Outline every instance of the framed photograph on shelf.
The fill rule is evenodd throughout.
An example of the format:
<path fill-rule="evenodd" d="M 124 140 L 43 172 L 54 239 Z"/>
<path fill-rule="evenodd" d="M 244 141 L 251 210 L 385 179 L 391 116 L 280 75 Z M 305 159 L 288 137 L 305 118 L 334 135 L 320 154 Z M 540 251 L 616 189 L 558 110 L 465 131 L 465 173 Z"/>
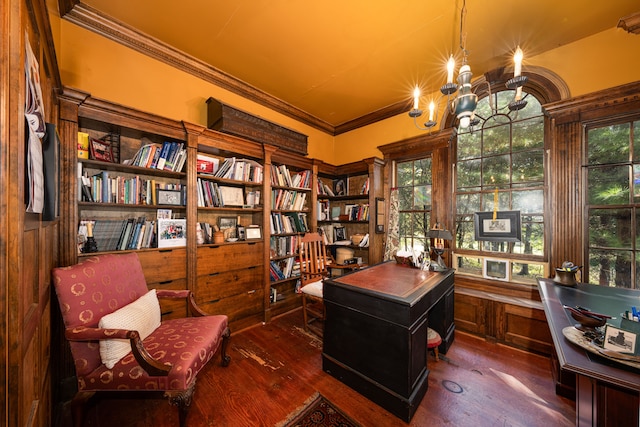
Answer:
<path fill-rule="evenodd" d="M 262 235 L 260 226 L 250 225 L 245 228 L 246 240 L 258 239 L 262 239 Z"/>
<path fill-rule="evenodd" d="M 114 161 L 112 149 L 110 141 L 106 141 L 93 138 L 89 138 L 89 143 L 90 153 L 91 159 L 107 162 L 113 163 Z"/>
<path fill-rule="evenodd" d="M 335 226 L 333 227 L 334 237 L 334 242 L 342 241 L 346 240 L 345 226 Z"/>
<path fill-rule="evenodd" d="M 157 209 L 157 214 L 156 218 L 159 219 L 171 219 L 172 215 L 172 210 L 170 209 Z"/>
<path fill-rule="evenodd" d="M 474 216 L 475 240 L 482 241 L 507 242 L 521 242 L 521 224 L 520 211 L 498 211 L 494 219 L 494 212 L 476 212 Z"/>
<path fill-rule="evenodd" d="M 234 228 L 235 229 L 237 225 L 237 218 L 235 217 L 219 217 L 218 220 L 218 225 L 220 229 Z"/>
<path fill-rule="evenodd" d="M 243 190 L 241 187 L 219 186 L 219 190 L 221 195 L 222 201 L 223 206 L 244 206 L 244 199 Z"/>
<path fill-rule="evenodd" d="M 158 248 L 186 246 L 186 219 L 158 219 L 158 232 L 157 236 L 158 242 Z"/>
<path fill-rule="evenodd" d="M 335 196 L 345 196 L 348 194 L 347 179 L 343 178 L 339 179 L 337 179 L 333 180 L 333 192 Z"/>
<path fill-rule="evenodd" d="M 176 190 L 157 189 L 157 204 L 162 205 L 177 205 L 177 206 L 181 205 L 181 191 Z"/>

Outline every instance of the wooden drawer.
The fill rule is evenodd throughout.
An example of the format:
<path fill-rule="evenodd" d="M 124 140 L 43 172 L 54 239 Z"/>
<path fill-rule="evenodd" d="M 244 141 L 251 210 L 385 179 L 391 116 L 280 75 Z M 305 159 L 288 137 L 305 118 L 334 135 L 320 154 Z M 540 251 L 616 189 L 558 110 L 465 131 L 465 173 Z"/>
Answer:
<path fill-rule="evenodd" d="M 242 293 L 228 297 L 215 300 L 200 304 L 199 305 L 204 311 L 210 314 L 224 314 L 228 316 L 231 323 L 239 321 L 248 321 L 249 324 L 254 324 L 263 319 L 264 315 L 263 304 L 264 306 L 263 289 L 259 288 L 254 291 Z"/>
<path fill-rule="evenodd" d="M 197 281 L 196 300 L 198 303 L 211 302 L 223 298 L 239 294 L 246 293 L 260 289 L 263 289 L 264 283 L 262 279 L 262 267 L 249 267 L 249 268 L 220 273 L 213 273 L 209 275 L 198 277 Z"/>
<path fill-rule="evenodd" d="M 179 299 L 159 298 L 161 308 L 162 318 L 163 320 L 186 317 L 187 313 L 187 299 Z M 148 283 L 148 288 L 160 290 L 162 289 L 181 290 L 186 289 L 186 279 L 180 279 L 165 281 L 158 283 Z"/>
<path fill-rule="evenodd" d="M 263 264 L 263 242 L 252 242 L 250 243 L 229 244 L 200 247 L 198 248 L 197 265 L 197 275 L 200 276 L 227 271 L 259 266 Z"/>
<path fill-rule="evenodd" d="M 160 283 L 173 280 L 186 278 L 186 248 L 178 249 L 163 249 L 151 251 L 141 251 L 137 253 L 140 260 L 146 280 L 148 284 L 155 283 Z"/>

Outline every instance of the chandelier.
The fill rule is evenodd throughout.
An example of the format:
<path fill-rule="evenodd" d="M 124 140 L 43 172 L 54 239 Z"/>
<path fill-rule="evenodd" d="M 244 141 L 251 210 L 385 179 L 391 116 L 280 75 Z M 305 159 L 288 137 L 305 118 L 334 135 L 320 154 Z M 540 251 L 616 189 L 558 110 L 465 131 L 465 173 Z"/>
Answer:
<path fill-rule="evenodd" d="M 418 119 L 423 116 L 423 111 L 419 108 L 420 94 L 420 89 L 416 86 L 413 93 L 413 107 L 408 114 L 413 118 L 415 126 L 422 130 L 429 130 L 436 125 L 438 120 L 437 116 L 441 101 L 446 98 L 446 105 L 450 112 L 455 115 L 459 123 L 459 127 L 463 129 L 480 124 L 480 118 L 474 113 L 478 102 L 478 95 L 472 92 L 471 78 L 473 74 L 467 62 L 468 52 L 466 48 L 466 37 L 463 31 L 466 12 L 466 0 L 464 0 L 460 17 L 460 46 L 463 56 L 462 64 L 458 72 L 457 83 L 452 82 L 455 68 L 455 60 L 452 53 L 447 63 L 447 82 L 439 88 L 441 93 L 436 103 L 430 102 L 428 108 L 428 118 L 423 127 L 419 125 Z M 523 53 L 518 45 L 514 55 L 514 76 L 506 82 L 506 88 L 514 91 L 513 99 L 505 106 L 499 107 L 491 95 L 491 85 L 485 81 L 489 95 L 489 104 L 493 114 L 498 114 L 501 110 L 508 108 L 507 116 L 512 112 L 516 113 L 526 106 L 527 102 L 522 95 L 522 89 L 528 78 L 521 74 L 522 67 Z"/>

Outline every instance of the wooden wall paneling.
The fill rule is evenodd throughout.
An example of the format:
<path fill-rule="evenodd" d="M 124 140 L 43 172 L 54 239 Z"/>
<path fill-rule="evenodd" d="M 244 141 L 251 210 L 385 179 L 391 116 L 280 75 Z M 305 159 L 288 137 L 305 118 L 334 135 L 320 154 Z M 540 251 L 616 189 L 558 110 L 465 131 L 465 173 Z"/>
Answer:
<path fill-rule="evenodd" d="M 503 341 L 515 347 L 531 350 L 545 354 L 551 354 L 553 347 L 550 332 L 547 326 L 545 315 L 543 309 L 510 304 L 503 304 L 503 322 L 504 330 Z"/>
<path fill-rule="evenodd" d="M 51 421 L 50 362 L 50 287 L 49 270 L 58 259 L 58 220 L 43 222 L 40 214 L 27 214 L 25 187 L 26 177 L 25 122 L 24 114 L 25 96 L 24 62 L 27 39 L 37 60 L 46 122 L 57 123 L 58 115 L 56 93 L 60 86 L 60 82 L 45 1 L 22 1 L 4 2 L 0 8 L 2 15 L 2 68 L 0 72 L 2 99 L 0 122 L 0 203 L 3 214 L 0 220 L 0 268 L 1 274 L 0 299 L 3 309 L 0 327 L 2 339 L 0 346 L 3 370 L 0 391 L 3 399 L 1 423 L 9 425 L 46 426 Z"/>
<path fill-rule="evenodd" d="M 368 256 L 369 264 L 372 265 L 383 261 L 384 253 L 384 246 L 386 233 L 388 225 L 384 224 L 385 233 L 375 233 L 376 213 L 376 198 L 381 197 L 385 199 L 385 222 L 388 218 L 388 205 L 389 199 L 384 192 L 384 167 L 385 163 L 382 159 L 374 158 L 364 159 L 368 166 L 369 174 L 369 198 L 370 212 L 369 235 L 369 249 Z"/>
<path fill-rule="evenodd" d="M 565 261 L 570 261 L 577 265 L 584 265 L 582 227 L 576 225 L 582 223 L 584 201 L 581 189 L 582 164 L 582 151 L 581 147 L 582 129 L 579 123 L 574 122 L 556 124 L 553 128 L 550 156 L 550 175 L 554 181 L 550 189 L 550 195 L 547 210 L 551 219 L 550 248 L 550 255 L 549 260 L 551 269 L 558 267 Z"/>
<path fill-rule="evenodd" d="M 184 276 L 186 280 L 186 289 L 196 292 L 197 288 L 197 274 L 195 273 L 197 268 L 197 238 L 196 240 L 198 215 L 196 203 L 187 203 L 186 209 L 187 229 L 187 238 L 186 259 L 181 260 L 183 266 L 186 270 Z M 185 168 L 187 172 L 187 201 L 197 200 L 197 154 L 199 137 L 205 129 L 201 126 L 193 125 L 183 121 L 182 123 L 186 137 L 187 157 Z"/>

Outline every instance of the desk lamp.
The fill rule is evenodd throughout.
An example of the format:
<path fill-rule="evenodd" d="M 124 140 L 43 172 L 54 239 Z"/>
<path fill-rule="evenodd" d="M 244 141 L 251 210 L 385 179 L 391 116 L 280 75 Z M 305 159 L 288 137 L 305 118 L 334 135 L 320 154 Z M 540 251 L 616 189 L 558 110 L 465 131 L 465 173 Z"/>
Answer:
<path fill-rule="evenodd" d="M 437 256 L 437 260 L 435 264 L 432 264 L 432 269 L 435 271 L 443 271 L 447 269 L 447 267 L 442 258 L 442 254 L 444 253 L 445 249 L 445 245 L 444 241 L 453 239 L 451 232 L 445 229 L 440 228 L 440 224 L 436 224 L 435 227 L 428 231 L 427 237 L 434 239 L 434 243 L 433 250 Z"/>

